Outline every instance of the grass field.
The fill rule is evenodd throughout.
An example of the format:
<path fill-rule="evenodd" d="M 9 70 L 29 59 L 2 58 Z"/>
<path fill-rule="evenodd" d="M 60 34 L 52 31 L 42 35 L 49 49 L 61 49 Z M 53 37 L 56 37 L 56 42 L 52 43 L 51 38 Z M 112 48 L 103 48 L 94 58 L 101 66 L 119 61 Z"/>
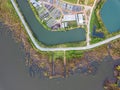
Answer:
<path fill-rule="evenodd" d="M 75 4 L 83 4 L 87 5 L 92 6 L 95 0 L 62 0 L 64 1 Z"/>
<path fill-rule="evenodd" d="M 75 4 L 77 4 L 77 1 L 79 0 L 62 0 L 68 2 Z"/>
<path fill-rule="evenodd" d="M 92 5 L 93 5 L 93 4 L 95 0 L 79 0 L 79 4 Z"/>

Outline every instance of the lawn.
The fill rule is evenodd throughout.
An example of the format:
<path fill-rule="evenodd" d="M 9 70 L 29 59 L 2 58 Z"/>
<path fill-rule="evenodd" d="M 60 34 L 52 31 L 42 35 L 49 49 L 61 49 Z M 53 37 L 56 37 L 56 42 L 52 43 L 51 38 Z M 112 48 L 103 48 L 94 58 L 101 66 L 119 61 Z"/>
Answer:
<path fill-rule="evenodd" d="M 77 4 L 77 1 L 79 0 L 62 0 L 64 1 L 72 3 Z"/>

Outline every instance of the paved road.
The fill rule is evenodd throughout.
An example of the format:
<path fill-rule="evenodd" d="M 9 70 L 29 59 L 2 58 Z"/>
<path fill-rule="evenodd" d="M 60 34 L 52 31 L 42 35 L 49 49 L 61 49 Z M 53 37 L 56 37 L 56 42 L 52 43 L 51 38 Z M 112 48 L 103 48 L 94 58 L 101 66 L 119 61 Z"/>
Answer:
<path fill-rule="evenodd" d="M 93 11 L 96 4 L 97 0 L 95 0 L 93 5 L 91 9 L 89 19 L 87 27 L 88 31 L 87 29 L 87 38 L 86 43 L 87 41 L 87 46 L 91 45 L 90 44 L 90 39 L 91 41 L 90 36 L 90 23 Z"/>
<path fill-rule="evenodd" d="M 49 48 L 45 47 L 47 48 L 42 47 L 36 42 L 34 37 L 31 32 L 31 31 L 25 21 L 23 17 L 16 4 L 14 0 L 11 0 L 12 3 L 17 13 L 25 28 L 28 34 L 36 48 L 42 51 L 64 51 L 77 50 L 85 50 L 94 48 L 100 46 L 109 42 L 116 39 L 120 38 L 120 35 L 117 35 L 108 39 L 105 40 L 95 44 L 90 45 L 83 47 L 75 47 L 61 48 Z"/>

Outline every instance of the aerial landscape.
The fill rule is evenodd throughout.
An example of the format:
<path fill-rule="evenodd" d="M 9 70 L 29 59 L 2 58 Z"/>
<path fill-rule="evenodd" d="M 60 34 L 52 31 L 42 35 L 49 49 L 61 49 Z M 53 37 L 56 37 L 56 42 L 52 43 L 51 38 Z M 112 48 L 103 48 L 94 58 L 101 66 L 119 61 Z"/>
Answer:
<path fill-rule="evenodd" d="M 68 80 L 72 78 L 77 79 L 79 78 L 81 86 L 79 87 L 73 85 L 77 85 L 75 80 L 72 87 L 77 87 L 77 90 L 120 90 L 120 17 L 119 19 L 120 13 L 120 0 L 0 0 L 0 34 L 1 38 L 4 38 L 10 34 L 11 38 L 16 42 L 20 44 L 20 51 L 24 52 L 24 62 L 26 68 L 27 68 L 26 72 L 28 73 L 31 78 L 40 77 L 36 79 L 39 80 L 39 78 L 46 79 L 50 82 L 52 82 L 48 80 L 61 79 L 66 79 L 63 81 L 59 81 L 61 86 L 64 82 L 66 88 L 67 88 L 67 84 Z M 73 90 L 73 89 L 64 89 L 59 87 L 59 89 L 52 89 L 53 87 L 49 90 Z M 0 63 L 5 62 L 1 59 Z M 4 67 L 1 63 L 0 68 Z M 1 39 L 1 42 L 7 40 Z M 5 47 L 11 47 L 9 44 Z M 90 79 L 92 84 L 88 83 Z M 82 86 L 82 82 L 87 83 L 83 85 Z M 14 53 L 14 49 L 10 52 Z M 53 81 L 53 83 L 59 82 L 57 81 Z M 97 83 L 96 82 L 100 85 L 93 85 Z M 18 70 L 12 72 L 16 72 L 20 71 Z M 86 84 L 89 88 L 85 87 Z M 9 34 L 5 34 L 6 31 Z M 10 62 L 16 62 L 15 60 Z M 39 90 L 38 88 L 34 90 Z M 8 65 L 8 63 L 6 67 L 10 65 Z M 15 67 L 17 66 L 12 65 Z M 15 77 L 17 76 L 12 75 Z M 49 89 L 42 89 L 47 90 Z M 5 50 L 0 50 L 3 51 Z M 24 72 L 26 71 L 21 71 Z"/>

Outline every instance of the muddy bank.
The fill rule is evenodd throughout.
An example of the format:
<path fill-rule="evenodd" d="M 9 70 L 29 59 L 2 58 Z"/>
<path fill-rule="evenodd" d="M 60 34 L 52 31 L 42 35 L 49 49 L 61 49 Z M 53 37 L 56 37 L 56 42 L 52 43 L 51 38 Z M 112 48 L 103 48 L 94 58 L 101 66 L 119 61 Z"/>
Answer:
<path fill-rule="evenodd" d="M 104 89 L 107 90 L 120 90 L 120 60 L 116 60 L 118 61 L 113 61 L 114 67 L 113 66 L 114 74 L 112 78 L 106 78 L 104 82 Z"/>
<path fill-rule="evenodd" d="M 52 54 L 48 54 L 52 52 L 44 52 L 36 50 L 30 41 L 29 38 L 26 33 L 23 27 L 19 24 L 19 28 L 18 29 L 18 25 L 12 26 L 9 25 L 5 23 L 7 26 L 11 28 L 12 29 L 10 29 L 13 34 L 13 38 L 18 42 L 21 43 L 21 49 L 25 50 L 26 59 L 25 63 L 27 64 L 25 65 L 29 67 L 29 72 L 30 76 L 35 77 L 36 74 L 41 74 L 41 77 L 53 78 L 62 77 L 67 77 L 76 73 L 91 74 L 95 74 L 101 61 L 105 58 L 109 57 L 109 56 L 114 59 L 118 59 L 120 54 L 119 53 L 119 40 L 117 40 L 113 42 L 95 49 L 84 52 L 84 55 L 80 58 L 75 58 L 68 60 L 66 58 L 66 64 L 64 64 L 64 58 L 57 58 L 55 61 L 52 57 L 52 60 L 50 60 L 51 55 L 55 56 Z"/>
<path fill-rule="evenodd" d="M 91 50 L 85 51 L 81 57 L 76 57 L 64 60 L 64 56 L 61 58 L 51 59 L 52 55 L 55 56 L 51 53 L 53 52 L 46 52 L 38 51 L 31 42 L 31 41 L 28 36 L 22 24 L 18 18 L 18 17 L 16 14 L 14 9 L 10 3 L 10 0 L 1 0 L 0 5 L 0 17 L 3 22 L 10 28 L 12 28 L 9 30 L 13 33 L 13 37 L 16 41 L 17 42 L 21 43 L 21 49 L 25 50 L 26 59 L 25 63 L 27 64 L 25 65 L 29 67 L 30 74 L 31 76 L 35 76 L 36 73 L 41 72 L 43 73 L 43 76 L 51 78 L 62 77 L 67 77 L 72 74 L 79 72 L 82 73 L 91 74 L 95 74 L 95 72 L 96 72 L 100 62 L 105 58 L 109 57 L 109 56 L 115 60 L 120 58 L 120 48 L 119 46 L 120 40 L 117 40 L 108 44 L 101 46 Z M 65 62 L 66 60 L 66 64 Z"/>
<path fill-rule="evenodd" d="M 20 43 L 15 43 L 15 41 L 13 40 L 11 35 L 9 31 L 10 31 L 10 30 L 6 28 L 8 27 L 0 29 L 1 32 L 0 37 L 0 89 L 5 90 L 45 90 L 75 90 L 73 89 L 80 90 L 104 90 L 103 87 L 103 81 L 107 78 L 105 77 L 111 78 L 113 77 L 113 73 L 112 69 L 113 67 L 113 63 L 111 63 L 109 57 L 106 57 L 104 61 L 99 64 L 96 74 L 90 74 L 78 72 L 73 72 L 73 74 L 69 74 L 70 76 L 66 78 L 57 78 L 59 73 L 57 72 L 62 72 L 57 70 L 59 69 L 55 69 L 60 62 L 56 61 L 58 62 L 55 64 L 56 65 L 52 68 L 54 72 L 55 71 L 52 76 L 56 76 L 56 78 L 54 77 L 56 79 L 48 79 L 48 77 L 45 77 L 43 73 L 46 69 L 44 68 L 38 68 L 37 64 L 33 64 L 29 66 L 34 66 L 28 68 L 27 64 L 25 67 L 25 62 L 26 53 L 21 48 Z M 61 63 L 59 66 L 59 68 L 61 68 L 63 64 Z M 29 71 L 31 70 L 32 72 L 30 73 Z M 56 60 L 60 60 L 60 57 L 59 59 Z M 66 65 L 67 67 L 67 62 Z M 44 65 L 43 63 L 42 65 Z M 67 69 L 66 70 L 67 72 Z M 55 73 L 56 72 L 58 73 Z"/>

